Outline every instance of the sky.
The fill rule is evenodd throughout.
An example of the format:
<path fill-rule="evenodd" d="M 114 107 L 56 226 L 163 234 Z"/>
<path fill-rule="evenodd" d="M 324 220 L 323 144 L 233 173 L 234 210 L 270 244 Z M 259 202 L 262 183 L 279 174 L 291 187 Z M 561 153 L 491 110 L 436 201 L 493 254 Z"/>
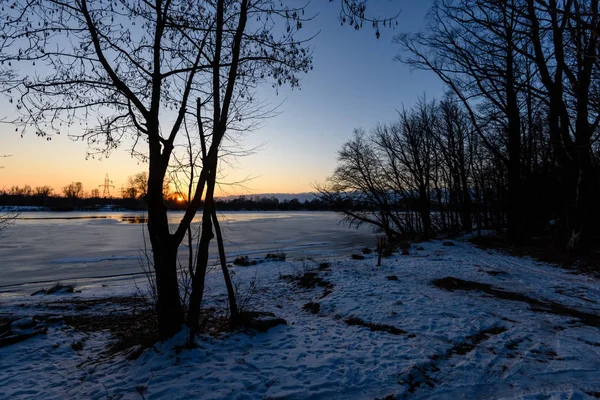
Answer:
<path fill-rule="evenodd" d="M 233 195 L 267 193 L 296 193 L 313 191 L 313 184 L 323 183 L 335 168 L 337 153 L 343 144 L 352 137 L 354 128 L 369 129 L 379 123 L 392 122 L 396 117 L 396 110 L 411 106 L 425 94 L 429 98 L 440 98 L 444 92 L 443 84 L 429 71 L 415 71 L 394 59 L 400 49 L 392 42 L 393 36 L 403 32 L 415 32 L 423 27 L 425 15 L 433 1 L 391 0 L 371 0 L 368 10 L 372 16 L 392 15 L 401 10 L 396 29 L 382 29 L 380 39 L 376 39 L 374 31 L 369 27 L 356 31 L 347 26 L 340 26 L 338 5 L 325 0 L 313 0 L 308 7 L 307 14 L 317 14 L 314 20 L 303 26 L 308 33 L 320 32 L 311 44 L 313 51 L 313 70 L 302 76 L 301 88 L 293 90 L 284 87 L 277 92 L 268 85 L 259 89 L 257 97 L 272 105 L 280 104 L 277 116 L 263 122 L 260 128 L 247 134 L 241 141 L 244 148 L 257 149 L 251 155 L 237 159 L 224 169 L 219 195 Z M 85 190 L 89 191 L 103 184 L 107 173 L 115 187 L 111 192 L 117 195 L 129 176 L 147 169 L 147 165 L 132 157 L 126 147 L 116 150 L 107 158 L 97 159 L 85 158 L 88 148 L 85 142 L 76 142 L 65 136 L 56 136 L 49 140 L 37 137 L 31 132 L 22 137 L 10 124 L 0 124 L 0 153 L 11 157 L 0 159 L 0 189 L 9 189 L 12 185 L 51 186 L 60 193 L 62 187 L 73 181 L 82 181 Z M 233 184 L 245 180 L 243 185 Z"/>

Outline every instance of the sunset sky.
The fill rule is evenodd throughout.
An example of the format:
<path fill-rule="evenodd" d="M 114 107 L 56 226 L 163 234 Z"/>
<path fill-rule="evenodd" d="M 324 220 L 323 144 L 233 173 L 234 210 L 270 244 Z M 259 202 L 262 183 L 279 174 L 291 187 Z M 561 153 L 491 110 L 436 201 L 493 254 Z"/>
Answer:
<path fill-rule="evenodd" d="M 393 59 L 399 48 L 392 43 L 393 36 L 401 32 L 419 30 L 423 25 L 423 20 L 432 0 L 418 2 L 402 0 L 373 2 L 372 12 L 382 15 L 389 15 L 402 8 L 397 30 L 383 29 L 381 39 L 376 39 L 373 30 L 366 28 L 357 32 L 347 26 L 340 26 L 338 19 L 339 8 L 325 0 L 314 0 L 309 6 L 309 11 L 320 13 L 315 19 L 304 27 L 312 32 L 322 31 L 312 43 L 314 50 L 313 71 L 303 77 L 300 90 L 283 89 L 277 94 L 269 85 L 259 90 L 259 97 L 272 105 L 282 104 L 277 117 L 266 121 L 259 130 L 249 133 L 243 140 L 243 146 L 250 149 L 263 144 L 254 154 L 238 160 L 233 169 L 228 167 L 222 182 L 237 182 L 249 176 L 253 178 L 245 183 L 245 187 L 229 187 L 226 194 L 267 193 L 294 193 L 311 191 L 314 183 L 325 181 L 335 167 L 337 151 L 352 135 L 354 128 L 370 128 L 379 122 L 390 122 L 396 118 L 396 110 L 413 105 L 418 98 L 426 94 L 428 98 L 440 98 L 444 87 L 431 72 L 415 71 Z M 75 142 L 65 136 L 54 137 L 49 141 L 30 132 L 22 138 L 13 125 L 0 123 L 0 154 L 12 156 L 0 159 L 0 188 L 7 189 L 14 185 L 50 185 L 59 193 L 60 188 L 73 181 L 82 181 L 86 192 L 104 183 L 105 174 L 109 175 L 115 187 L 115 195 L 126 181 L 128 176 L 146 170 L 148 166 L 131 157 L 125 147 L 113 152 L 108 159 L 86 159 L 87 145 L 83 142 Z M 0 119 L 14 115 L 8 104 L 2 104 Z"/>

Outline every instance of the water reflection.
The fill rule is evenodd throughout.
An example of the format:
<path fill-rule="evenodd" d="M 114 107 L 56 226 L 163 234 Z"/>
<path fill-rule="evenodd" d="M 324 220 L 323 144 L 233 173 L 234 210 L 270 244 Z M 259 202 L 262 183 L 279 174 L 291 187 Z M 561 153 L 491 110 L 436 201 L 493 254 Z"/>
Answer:
<path fill-rule="evenodd" d="M 131 224 L 136 224 L 147 223 L 148 221 L 148 217 L 143 215 L 136 215 L 134 216 L 122 216 L 121 218 L 121 222 L 123 222 Z"/>

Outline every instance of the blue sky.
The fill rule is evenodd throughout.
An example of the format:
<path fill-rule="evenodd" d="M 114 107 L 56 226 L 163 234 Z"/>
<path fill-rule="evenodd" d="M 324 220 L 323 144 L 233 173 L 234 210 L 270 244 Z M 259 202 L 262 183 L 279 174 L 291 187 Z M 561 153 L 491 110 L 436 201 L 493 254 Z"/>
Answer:
<path fill-rule="evenodd" d="M 425 92 L 428 98 L 441 97 L 444 87 L 432 73 L 413 70 L 393 59 L 399 48 L 392 43 L 393 36 L 402 32 L 418 31 L 423 25 L 425 14 L 433 1 L 371 0 L 368 11 L 375 16 L 391 15 L 402 9 L 396 29 L 381 29 L 381 39 L 376 39 L 374 31 L 367 25 L 360 32 L 339 24 L 339 6 L 326 0 L 314 0 L 309 4 L 307 15 L 319 13 L 314 20 L 305 25 L 303 34 L 321 33 L 312 41 L 314 69 L 302 78 L 300 90 L 280 89 L 278 94 L 269 86 L 259 89 L 259 97 L 274 105 L 284 102 L 278 109 L 279 115 L 264 122 L 262 127 L 242 138 L 243 147 L 251 148 L 263 144 L 255 154 L 238 159 L 234 169 L 228 168 L 223 181 L 227 183 L 241 180 L 248 176 L 255 177 L 242 187 L 230 187 L 227 194 L 290 192 L 303 192 L 312 190 L 312 184 L 325 181 L 335 167 L 337 151 L 351 137 L 354 128 L 369 128 L 380 122 L 389 122 L 395 119 L 397 110 L 403 106 L 411 106 Z M 147 167 L 130 157 L 125 148 L 102 160 L 85 160 L 86 143 L 70 141 L 67 137 L 57 137 L 49 142 L 30 134 L 22 138 L 9 126 L 0 123 L 0 151 L 13 157 L 1 160 L 5 168 L 0 170 L 0 187 L 28 184 L 35 186 L 46 184 L 59 188 L 73 181 L 83 181 L 85 189 L 90 190 L 103 182 L 105 174 L 109 174 L 117 188 L 126 182 L 127 176 L 143 170 Z"/>

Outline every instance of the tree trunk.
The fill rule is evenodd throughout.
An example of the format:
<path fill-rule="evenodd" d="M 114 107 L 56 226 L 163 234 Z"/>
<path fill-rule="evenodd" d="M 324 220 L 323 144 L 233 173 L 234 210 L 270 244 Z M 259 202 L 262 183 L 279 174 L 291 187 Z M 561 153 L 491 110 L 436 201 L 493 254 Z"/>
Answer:
<path fill-rule="evenodd" d="M 212 219 L 215 230 L 218 247 L 220 262 L 226 286 L 227 290 L 232 324 L 235 325 L 238 319 L 238 309 L 234 289 L 227 267 L 226 254 L 225 252 L 222 234 L 217 216 L 216 210 L 213 206 L 212 213 Z"/>
<path fill-rule="evenodd" d="M 506 209 L 507 215 L 507 237 L 510 242 L 515 243 L 520 243 L 524 236 L 523 230 L 525 225 L 523 220 L 522 205 L 523 200 L 521 190 L 521 130 L 520 111 L 515 86 L 512 41 L 512 31 L 508 31 L 507 40 L 509 44 L 507 52 L 506 92 L 507 106 L 506 112 L 507 122 L 508 150 L 508 182 L 507 205 Z"/>
<path fill-rule="evenodd" d="M 180 300 L 176 266 L 177 254 L 177 248 L 169 245 L 155 244 L 153 248 L 156 277 L 157 298 L 156 309 L 159 327 L 159 336 L 162 340 L 169 338 L 178 332 L 184 322 L 184 315 L 182 306 Z"/>
<path fill-rule="evenodd" d="M 148 199 L 148 227 L 152 248 L 154 265 L 157 296 L 156 308 L 160 340 L 164 340 L 172 336 L 180 330 L 184 320 L 184 314 L 180 299 L 177 272 L 177 245 L 173 243 L 169 232 L 166 207 L 162 203 L 162 187 L 159 201 L 154 198 L 157 194 L 149 192 Z"/>
<path fill-rule="evenodd" d="M 461 219 L 463 230 L 467 232 L 471 232 L 473 228 L 472 217 L 472 205 L 471 192 L 469 186 L 466 172 L 463 165 L 461 168 L 461 178 L 462 196 Z"/>
<path fill-rule="evenodd" d="M 517 146 L 520 146 L 520 141 L 508 146 L 510 147 L 514 147 L 509 154 L 508 177 L 507 210 L 507 237 L 510 242 L 515 243 L 521 243 L 523 236 L 523 216 L 521 210 L 521 203 L 523 200 L 521 194 L 520 159 L 518 157 L 519 151 Z M 509 144 L 511 141 L 509 137 Z"/>
<path fill-rule="evenodd" d="M 594 221 L 594 201 L 597 197 L 597 183 L 588 147 L 578 149 L 579 165 L 576 183 L 574 187 L 575 193 L 574 200 L 571 207 L 568 207 L 569 213 L 567 220 L 568 224 L 567 250 L 571 253 L 584 255 L 589 254 L 591 242 L 591 227 Z"/>
<path fill-rule="evenodd" d="M 202 222 L 202 230 L 198 248 L 196 270 L 192 280 L 192 292 L 190 298 L 188 317 L 187 323 L 190 328 L 190 332 L 189 341 L 192 342 L 197 331 L 205 284 L 205 279 L 208 263 L 210 242 L 214 236 L 212 228 L 212 216 L 214 205 L 214 190 L 216 178 L 217 157 L 215 156 L 213 160 L 209 160 L 205 166 L 209 171 L 206 183 L 207 189 L 204 204 Z"/>
<path fill-rule="evenodd" d="M 429 197 L 427 193 L 427 188 L 421 186 L 419 191 L 420 215 L 421 215 L 423 239 L 429 239 L 432 234 L 431 220 L 430 209 Z"/>
<path fill-rule="evenodd" d="M 148 207 L 148 228 L 153 254 L 157 295 L 156 309 L 158 322 L 159 336 L 161 340 L 167 339 L 179 331 L 184 321 L 184 313 L 180 299 L 177 272 L 177 255 L 178 247 L 169 231 L 167 211 L 163 201 L 163 186 L 166 170 L 161 153 L 161 146 L 156 138 L 159 134 L 151 135 L 150 146 L 150 159 L 148 185 L 148 190 L 145 197 Z M 154 123 L 153 127 L 158 127 L 158 123 Z"/>
<path fill-rule="evenodd" d="M 443 206 L 442 191 L 442 190 L 436 184 L 436 192 L 437 202 L 439 210 L 442 231 L 447 231 L 446 214 Z"/>
<path fill-rule="evenodd" d="M 207 269 L 209 252 L 209 246 L 210 242 L 214 236 L 212 230 L 211 211 L 205 201 L 202 224 L 202 231 L 199 243 L 196 267 L 196 270 L 192 280 L 192 292 L 190 298 L 188 317 L 187 323 L 190 328 L 190 342 L 197 331 L 201 306 L 205 284 L 205 277 Z"/>

